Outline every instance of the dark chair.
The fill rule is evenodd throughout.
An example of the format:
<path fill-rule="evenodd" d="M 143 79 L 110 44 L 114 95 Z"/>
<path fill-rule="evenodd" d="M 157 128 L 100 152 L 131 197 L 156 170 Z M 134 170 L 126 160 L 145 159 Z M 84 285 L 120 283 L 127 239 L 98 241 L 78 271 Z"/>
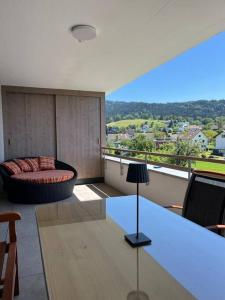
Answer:
<path fill-rule="evenodd" d="M 217 233 L 222 234 L 223 229 L 225 229 L 223 222 L 225 207 L 225 174 L 218 173 L 205 171 L 199 171 L 195 170 L 197 171 L 193 171 L 186 193 L 183 206 L 178 205 L 174 205 L 164 206 L 168 208 L 182 209 L 182 216 L 192 221 Z"/>
<path fill-rule="evenodd" d="M 0 242 L 0 284 L 2 287 L 0 290 L 0 298 L 3 300 L 12 300 L 15 296 L 19 294 L 19 286 L 18 271 L 17 248 L 17 242 L 15 226 L 15 222 L 21 219 L 20 214 L 13 212 L 6 213 L 0 213 L 0 223 L 5 222 L 9 222 L 9 242 Z M 2 276 L 4 269 L 4 276 Z"/>

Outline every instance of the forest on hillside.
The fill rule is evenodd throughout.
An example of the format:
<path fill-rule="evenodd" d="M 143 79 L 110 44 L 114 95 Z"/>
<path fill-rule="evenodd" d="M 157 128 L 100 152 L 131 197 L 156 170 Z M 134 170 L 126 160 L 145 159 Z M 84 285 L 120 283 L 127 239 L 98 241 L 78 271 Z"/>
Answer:
<path fill-rule="evenodd" d="M 222 116 L 225 116 L 225 99 L 221 100 L 203 100 L 183 102 L 165 103 L 154 103 L 134 102 L 130 102 L 106 101 L 106 119 L 107 123 L 120 120 L 133 119 L 139 118 L 142 119 L 159 119 L 163 120 L 176 118 L 178 117 L 187 119 L 192 118 L 192 119 L 205 118 L 214 118 Z"/>

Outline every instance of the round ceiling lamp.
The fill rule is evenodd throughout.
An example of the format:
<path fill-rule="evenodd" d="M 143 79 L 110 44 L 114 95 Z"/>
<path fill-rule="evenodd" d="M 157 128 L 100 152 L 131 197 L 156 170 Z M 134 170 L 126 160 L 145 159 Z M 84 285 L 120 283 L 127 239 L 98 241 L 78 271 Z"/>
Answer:
<path fill-rule="evenodd" d="M 80 42 L 87 41 L 96 38 L 96 28 L 92 26 L 88 25 L 75 25 L 70 29 L 73 36 L 75 38 Z"/>

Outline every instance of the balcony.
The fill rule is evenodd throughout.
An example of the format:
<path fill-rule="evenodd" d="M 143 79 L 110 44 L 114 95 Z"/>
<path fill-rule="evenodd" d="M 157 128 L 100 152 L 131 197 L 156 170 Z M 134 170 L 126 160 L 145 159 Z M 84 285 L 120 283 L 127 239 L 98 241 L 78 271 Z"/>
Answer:
<path fill-rule="evenodd" d="M 92 200 L 100 200 L 108 197 L 135 194 L 135 186 L 126 182 L 127 164 L 132 161 L 143 161 L 147 163 L 151 182 L 141 185 L 140 194 L 161 206 L 173 203 L 182 205 L 191 173 L 191 166 L 187 169 L 161 163 L 154 164 L 148 156 L 161 155 L 141 153 L 146 157 L 142 160 L 128 155 L 124 156 L 112 154 L 110 149 L 100 146 L 105 144 L 105 93 L 112 91 L 175 57 L 186 50 L 224 30 L 224 16 L 225 6 L 224 1 L 184 1 L 144 1 L 140 6 L 140 1 L 108 1 L 96 0 L 58 1 L 28 1 L 7 1 L 0 3 L 0 35 L 2 43 L 0 53 L 0 162 L 20 157 L 52 156 L 75 167 L 79 174 L 77 184 L 74 188 L 73 195 L 59 203 L 81 203 Z M 35 213 L 36 205 L 30 204 L 26 205 L 9 202 L 4 192 L 0 188 L 0 212 L 12 211 L 21 213 L 23 219 L 17 224 L 20 295 L 15 299 L 22 300 L 48 300 Z M 96 27 L 97 38 L 89 43 L 80 43 L 71 35 L 71 27 L 81 20 L 86 20 Z M 0 224 L 0 241 L 9 239 L 9 232 L 5 224 Z M 189 161 L 194 159 L 178 157 Z M 223 278 L 219 273 L 217 278 Z"/>
<path fill-rule="evenodd" d="M 47 295 L 44 278 L 37 227 L 35 217 L 35 211 L 36 205 L 31 205 L 13 204 L 8 201 L 4 193 L 1 194 L 0 212 L 9 211 L 14 211 L 22 213 L 22 221 L 18 222 L 17 228 L 19 256 L 19 268 L 21 293 L 17 298 L 18 300 L 31 299 L 36 300 L 47 299 Z M 86 201 L 103 199 L 108 197 L 132 194 L 137 193 L 134 185 L 126 182 L 126 178 L 128 163 L 139 159 L 109 154 L 110 149 L 102 147 L 103 155 L 105 179 L 104 183 L 83 184 L 75 186 L 73 194 L 70 198 L 64 200 L 63 202 Z M 158 204 L 163 206 L 173 203 L 182 205 L 184 200 L 185 193 L 187 188 L 189 175 L 187 170 L 176 169 L 176 165 L 170 168 L 166 165 L 159 167 L 148 163 L 148 170 L 150 178 L 149 184 L 142 184 L 140 188 L 140 194 Z M 4 240 L 7 235 L 7 228 L 1 225 L 1 239 Z M 177 210 L 173 212 L 179 213 Z"/>
<path fill-rule="evenodd" d="M 165 164 L 160 164 L 160 167 L 157 163 L 153 164 L 148 163 L 148 168 L 150 180 L 149 184 L 141 185 L 140 190 L 141 194 L 148 199 L 150 199 L 156 203 L 163 206 L 168 205 L 172 203 L 176 203 L 182 205 L 187 187 L 188 183 L 188 179 L 190 175 L 188 170 L 174 169 L 176 166 L 172 168 Z M 135 186 L 126 182 L 126 176 L 129 163 L 137 161 L 142 162 L 146 162 L 146 160 L 136 159 L 133 157 L 116 156 L 108 154 L 104 154 L 105 179 L 105 183 L 117 189 L 125 194 L 135 194 L 136 192 Z"/>

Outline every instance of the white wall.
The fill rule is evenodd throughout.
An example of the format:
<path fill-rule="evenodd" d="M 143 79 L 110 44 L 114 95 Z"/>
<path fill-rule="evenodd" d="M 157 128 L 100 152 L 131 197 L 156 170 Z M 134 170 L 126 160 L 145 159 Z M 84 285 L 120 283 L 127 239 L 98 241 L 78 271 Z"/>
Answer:
<path fill-rule="evenodd" d="M 193 142 L 197 142 L 202 150 L 205 150 L 208 146 L 208 138 L 201 132 L 200 132 L 193 138 Z"/>
<path fill-rule="evenodd" d="M 0 86 L 0 162 L 4 161 L 4 145 L 3 130 L 3 125 L 2 110 L 2 104 L 1 89 L 1 84 Z"/>
<path fill-rule="evenodd" d="M 225 132 L 222 133 L 216 137 L 216 149 L 225 149 Z"/>
<path fill-rule="evenodd" d="M 187 179 L 176 176 L 171 175 L 150 170 L 149 173 L 150 177 L 150 181 L 149 185 L 144 184 L 140 184 L 140 194 L 149 199 L 161 205 L 176 204 L 183 204 L 183 202 L 188 183 Z M 105 171 L 105 182 L 125 194 L 136 194 L 136 184 L 126 182 L 126 178 L 128 166 L 127 164 L 123 164 L 123 175 L 120 174 L 120 163 L 110 160 L 106 160 Z"/>

